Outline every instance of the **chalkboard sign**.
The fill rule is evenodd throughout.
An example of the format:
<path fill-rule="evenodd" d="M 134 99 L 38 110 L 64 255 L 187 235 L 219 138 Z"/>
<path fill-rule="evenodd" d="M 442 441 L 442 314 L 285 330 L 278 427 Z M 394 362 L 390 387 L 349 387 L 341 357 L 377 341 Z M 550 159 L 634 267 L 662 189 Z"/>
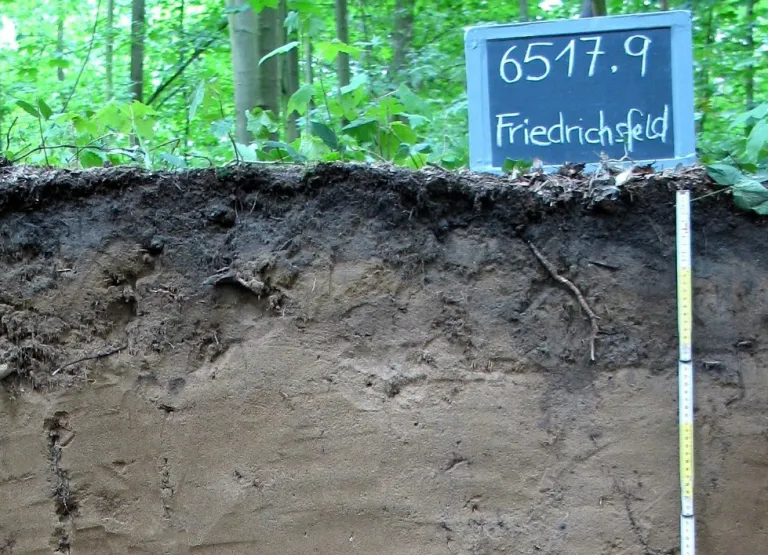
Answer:
<path fill-rule="evenodd" d="M 474 27 L 467 30 L 465 40 L 469 110 L 470 166 L 472 170 L 500 173 L 505 160 L 541 160 L 545 167 L 554 168 L 566 163 L 586 163 L 592 169 L 602 156 L 642 165 L 652 164 L 657 169 L 695 162 L 693 68 L 690 12 L 675 11 L 649 14 Z"/>

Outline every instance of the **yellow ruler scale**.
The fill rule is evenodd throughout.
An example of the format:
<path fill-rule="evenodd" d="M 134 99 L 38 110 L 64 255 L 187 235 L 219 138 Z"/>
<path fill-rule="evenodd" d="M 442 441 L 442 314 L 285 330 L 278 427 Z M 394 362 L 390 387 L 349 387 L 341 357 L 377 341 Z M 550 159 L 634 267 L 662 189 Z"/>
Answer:
<path fill-rule="evenodd" d="M 681 501 L 680 534 L 681 555 L 695 555 L 694 472 L 694 376 L 692 358 L 692 274 L 690 197 L 690 191 L 678 191 L 676 207 L 677 250 L 677 291 L 679 350 L 678 375 L 679 395 L 679 466 Z"/>
<path fill-rule="evenodd" d="M 690 216 L 690 191 L 677 191 L 676 217 L 677 235 L 676 251 L 677 255 L 677 289 L 678 311 L 679 348 L 679 361 L 690 361 L 692 353 L 692 268 Z"/>

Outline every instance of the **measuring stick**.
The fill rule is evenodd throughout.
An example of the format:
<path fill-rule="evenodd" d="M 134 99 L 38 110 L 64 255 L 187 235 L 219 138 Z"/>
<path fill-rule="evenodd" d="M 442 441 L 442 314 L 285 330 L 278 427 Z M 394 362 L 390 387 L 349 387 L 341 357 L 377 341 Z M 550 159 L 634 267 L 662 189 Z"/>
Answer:
<path fill-rule="evenodd" d="M 676 216 L 677 242 L 677 289 L 678 311 L 679 349 L 678 376 L 679 386 L 679 462 L 681 497 L 681 518 L 680 523 L 681 555 L 695 555 L 694 476 L 694 389 L 692 354 L 692 285 L 690 191 L 677 191 Z"/>
<path fill-rule="evenodd" d="M 692 278 L 690 214 L 690 191 L 677 191 L 676 215 L 677 241 L 676 249 L 677 255 L 677 289 L 678 311 L 679 348 L 679 360 L 683 362 L 691 362 L 692 354 Z"/>

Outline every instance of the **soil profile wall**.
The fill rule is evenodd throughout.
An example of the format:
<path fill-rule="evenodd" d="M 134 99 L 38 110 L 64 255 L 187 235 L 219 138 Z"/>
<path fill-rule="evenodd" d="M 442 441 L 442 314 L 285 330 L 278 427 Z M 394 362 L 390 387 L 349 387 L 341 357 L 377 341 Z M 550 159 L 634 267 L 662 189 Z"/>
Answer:
<path fill-rule="evenodd" d="M 144 554 L 492 554 L 645 555 L 678 553 L 677 417 L 674 190 L 680 186 L 707 193 L 707 181 L 699 172 L 637 177 L 618 189 L 574 175 L 525 180 L 332 164 L 308 169 L 225 168 L 176 174 L 120 168 L 74 172 L 15 167 L 0 170 L 0 455 L 0 553 Z M 765 221 L 736 213 L 720 194 L 694 202 L 697 511 L 701 554 L 762 554 L 768 544 L 768 296 L 768 263 Z M 555 279 L 541 259 L 577 287 L 598 319 L 594 361 L 590 358 L 591 321 L 573 292 Z"/>

